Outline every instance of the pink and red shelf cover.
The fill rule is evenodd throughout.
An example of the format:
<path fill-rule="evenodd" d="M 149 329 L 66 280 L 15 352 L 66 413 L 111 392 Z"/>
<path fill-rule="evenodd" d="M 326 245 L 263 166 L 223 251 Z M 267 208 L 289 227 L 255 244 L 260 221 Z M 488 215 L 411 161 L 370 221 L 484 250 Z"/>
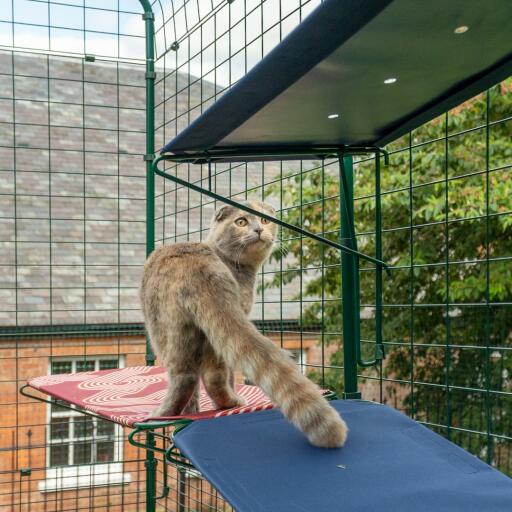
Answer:
<path fill-rule="evenodd" d="M 200 411 L 196 413 L 172 417 L 155 417 L 151 415 L 163 399 L 167 391 L 168 375 L 165 368 L 157 366 L 137 366 L 125 368 L 35 377 L 27 382 L 31 387 L 51 396 L 125 426 L 132 427 L 137 423 L 153 420 L 189 419 L 193 420 L 220 417 L 274 408 L 272 402 L 259 387 L 248 385 L 236 385 L 236 392 L 247 400 L 247 406 L 221 410 L 217 410 L 202 386 L 200 392 Z"/>

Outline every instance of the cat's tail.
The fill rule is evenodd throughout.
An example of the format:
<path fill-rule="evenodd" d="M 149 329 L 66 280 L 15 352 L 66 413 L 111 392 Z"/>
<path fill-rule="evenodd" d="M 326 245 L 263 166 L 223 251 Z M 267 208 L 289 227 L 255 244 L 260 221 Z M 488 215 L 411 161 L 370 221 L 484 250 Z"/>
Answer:
<path fill-rule="evenodd" d="M 217 354 L 221 356 L 232 369 L 238 368 L 254 383 L 260 387 L 281 410 L 287 419 L 304 433 L 313 445 L 328 448 L 340 447 L 344 444 L 348 431 L 346 424 L 322 396 L 320 389 L 300 372 L 297 366 L 285 352 L 277 347 L 267 338 L 262 335 L 246 317 L 239 305 L 234 302 L 229 303 L 222 290 L 217 289 L 216 296 L 199 294 L 195 306 L 191 312 L 197 324 L 205 334 Z"/>

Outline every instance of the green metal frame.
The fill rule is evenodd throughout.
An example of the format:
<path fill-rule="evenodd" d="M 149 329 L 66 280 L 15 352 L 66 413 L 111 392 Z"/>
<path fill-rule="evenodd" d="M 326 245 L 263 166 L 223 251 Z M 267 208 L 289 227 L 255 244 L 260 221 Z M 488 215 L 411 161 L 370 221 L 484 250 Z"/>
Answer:
<path fill-rule="evenodd" d="M 146 80 L 146 153 L 144 157 L 146 165 L 146 256 L 154 250 L 154 205 L 155 185 L 154 174 L 152 170 L 152 162 L 155 150 L 154 132 L 155 128 L 154 112 L 155 106 L 155 72 L 154 68 L 155 56 L 155 30 L 154 23 L 155 17 L 149 0 L 139 0 L 144 10 L 143 18 L 145 22 Z M 154 512 L 156 508 L 156 474 L 157 462 L 154 451 L 156 445 L 154 432 L 150 429 L 146 433 L 146 459 L 145 463 L 146 473 L 146 512 Z M 148 337 L 146 343 L 146 365 L 154 365 L 155 358 Z M 134 439 L 130 437 L 130 442 Z"/>
<path fill-rule="evenodd" d="M 344 347 L 344 378 L 345 386 L 344 399 L 360 399 L 362 394 L 358 390 L 358 364 L 363 367 L 375 366 L 381 362 L 384 356 L 382 337 L 382 270 L 389 272 L 389 267 L 383 260 L 380 242 L 375 257 L 364 254 L 357 250 L 353 210 L 353 155 L 372 153 L 376 156 L 376 172 L 380 177 L 380 159 L 383 154 L 386 164 L 388 160 L 387 152 L 376 147 L 334 147 L 236 148 L 222 149 L 199 153 L 182 155 L 163 154 L 151 161 L 152 151 L 146 155 L 148 176 L 147 181 L 148 198 L 147 203 L 147 255 L 154 249 L 154 199 L 149 195 L 154 192 L 155 175 L 211 198 L 240 209 L 263 217 L 283 227 L 319 243 L 332 247 L 340 251 L 341 259 Z M 293 160 L 313 156 L 322 160 L 334 157 L 338 158 L 340 163 L 340 198 L 343 197 L 343 204 L 340 209 L 341 221 L 340 244 L 277 218 L 255 210 L 242 203 L 212 191 L 212 181 L 211 164 L 218 161 L 277 160 Z M 363 361 L 360 354 L 359 298 L 359 258 L 375 264 L 377 278 L 380 284 L 376 289 L 377 323 L 375 358 L 371 361 Z M 208 190 L 158 168 L 162 162 L 201 164 L 208 164 Z M 136 446 L 145 447 L 148 454 L 154 454 L 155 448 L 152 427 L 146 424 L 140 427 L 129 436 L 130 442 Z M 182 459 L 172 443 L 165 454 L 165 460 L 183 468 L 192 467 Z M 133 438 L 146 430 L 146 444 L 136 443 Z M 147 466 L 148 478 L 153 479 L 154 469 L 149 468 L 149 460 L 154 460 L 154 456 L 148 456 Z M 381 219 L 380 206 L 376 215 L 376 228 L 380 233 Z M 189 424 L 180 422 L 176 425 L 180 430 Z M 147 507 L 147 512 L 153 512 L 153 500 Z"/>
<path fill-rule="evenodd" d="M 510 122 L 511 117 L 492 118 L 490 92 L 485 93 L 485 120 L 475 121 L 474 125 L 448 130 L 448 116 L 457 115 L 450 113 L 445 115 L 445 134 L 435 141 L 422 137 L 421 128 L 413 135 L 409 135 L 408 140 L 402 140 L 402 145 L 389 148 L 391 158 L 394 159 L 404 151 L 408 160 L 409 185 L 402 190 L 390 190 L 388 175 L 382 175 L 382 181 L 385 185 L 381 191 L 381 165 L 387 163 L 388 153 L 379 148 L 372 147 L 348 148 L 343 146 L 278 148 L 274 147 L 213 149 L 209 151 L 183 155 L 155 155 L 155 135 L 163 125 L 156 127 L 155 112 L 159 107 L 155 102 L 155 61 L 164 54 L 156 55 L 155 18 L 151 7 L 158 4 L 150 0 L 139 0 L 144 12 L 143 16 L 145 27 L 145 67 L 146 109 L 145 152 L 144 159 L 146 171 L 146 251 L 148 255 L 154 250 L 156 238 L 155 213 L 155 203 L 159 200 L 155 191 L 155 181 L 159 177 L 180 187 L 184 187 L 188 191 L 194 191 L 205 196 L 240 208 L 245 211 L 255 213 L 250 208 L 217 192 L 216 185 L 218 175 L 212 173 L 212 168 L 216 163 L 244 161 L 251 162 L 277 160 L 283 161 L 308 159 L 312 157 L 321 161 L 322 180 L 325 160 L 338 159 L 339 163 L 337 185 L 339 189 L 336 200 L 339 200 L 340 229 L 332 239 L 327 238 L 325 226 L 329 223 L 322 217 L 321 235 L 302 229 L 303 208 L 302 162 L 300 166 L 300 221 L 295 225 L 277 218 L 258 213 L 286 229 L 296 234 L 302 239 L 310 239 L 322 245 L 322 250 L 329 248 L 339 252 L 341 261 L 339 267 L 336 259 L 336 273 L 340 274 L 342 286 L 340 295 L 342 312 L 343 362 L 339 367 L 330 366 L 337 371 L 342 369 L 344 380 L 344 397 L 353 399 L 361 396 L 357 385 L 362 379 L 378 381 L 380 385 L 381 401 L 383 384 L 388 384 L 409 386 L 412 404 L 410 415 L 463 445 L 462 434 L 472 439 L 485 438 L 485 457 L 489 463 L 493 462 L 497 441 L 510 442 L 511 438 L 508 430 L 500 431 L 493 427 L 493 410 L 501 406 L 498 398 L 511 396 L 509 391 L 493 384 L 494 373 L 499 367 L 492 362 L 495 353 L 504 354 L 511 348 L 502 346 L 493 339 L 493 308 L 500 304 L 491 300 L 490 283 L 493 278 L 491 272 L 497 262 L 505 263 L 510 260 L 510 254 L 494 258 L 492 251 L 494 241 L 493 222 L 497 215 L 509 215 L 509 212 L 493 212 L 492 172 L 499 170 L 496 165 L 491 163 L 493 156 L 492 151 L 493 129 L 500 123 Z M 451 215 L 447 206 L 450 199 L 449 184 L 460 176 L 452 176 L 448 154 L 452 155 L 451 143 L 456 137 L 469 136 L 483 128 L 485 132 L 485 154 L 483 167 L 474 172 L 474 176 L 481 175 L 485 182 L 485 207 L 477 217 L 485 223 L 484 257 L 483 266 L 486 276 L 486 286 L 484 302 L 476 307 L 485 308 L 485 346 L 481 347 L 475 342 L 464 342 L 460 345 L 453 335 L 455 321 L 451 319 L 450 312 L 459 305 L 450 295 L 451 278 L 449 272 L 464 265 L 469 265 L 475 262 L 458 261 L 449 254 L 449 239 L 454 222 L 472 220 Z M 429 346 L 428 350 L 444 349 L 444 376 L 442 382 L 423 382 L 418 376 L 414 351 L 424 349 L 428 345 L 415 339 L 415 322 L 425 309 L 439 307 L 438 300 L 432 300 L 428 303 L 418 304 L 414 297 L 414 291 L 417 281 L 415 272 L 430 272 L 436 265 L 442 266 L 446 272 L 444 277 L 446 293 L 442 300 L 446 318 L 446 328 L 442 344 Z M 168 488 L 167 481 L 167 465 L 163 464 L 164 485 L 161 494 L 157 495 L 157 474 L 159 469 L 158 460 L 163 460 L 174 464 L 179 468 L 186 468 L 187 463 L 172 446 L 172 436 L 165 434 L 165 428 L 184 428 L 190 423 L 185 422 L 153 422 L 136 425 L 136 429 L 129 434 L 129 440 L 132 445 L 145 450 L 146 510 L 155 512 L 158 498 L 165 496 Z M 369 155 L 366 163 L 374 169 L 375 189 L 371 199 L 374 203 L 375 213 L 375 228 L 371 234 L 375 239 L 375 251 L 366 255 L 364 249 L 358 249 L 358 238 L 362 234 L 356 231 L 354 213 L 361 198 L 353 189 L 358 186 L 354 176 L 365 163 L 362 159 L 355 163 L 353 156 Z M 431 178 L 432 184 L 413 175 L 415 153 L 420 148 L 437 142 L 444 144 L 445 151 L 444 173 L 441 178 Z M 445 230 L 446 247 L 442 262 L 416 261 L 414 238 L 419 230 L 437 226 Z M 453 354 L 456 350 L 481 351 L 485 360 L 485 381 L 481 384 L 474 383 L 472 387 L 460 385 L 456 372 L 456 361 Z M 415 217 L 415 200 L 424 190 L 437 183 L 444 187 L 445 218 L 442 222 L 418 221 Z M 361 303 L 361 292 L 367 291 L 363 288 L 366 271 L 375 278 L 375 293 L 374 304 L 375 318 L 375 338 L 370 340 L 370 348 L 375 353 L 369 356 L 363 349 L 368 342 L 361 334 L 360 310 L 366 305 Z M 95 331 L 87 326 L 61 327 L 52 325 L 48 329 L 19 327 L 2 329 L 0 339 L 17 340 L 35 336 L 56 338 L 68 334 L 86 337 L 93 335 Z M 454 395 L 461 392 L 480 394 L 483 398 L 483 408 L 480 415 L 484 423 L 480 426 L 469 427 L 457 424 L 456 405 L 461 400 Z M 383 236 L 385 242 L 389 235 L 404 229 L 409 229 L 409 239 L 410 263 L 392 263 L 383 259 Z M 410 312 L 410 335 L 408 339 L 390 339 L 389 332 L 384 343 L 384 313 L 393 312 L 393 307 L 407 307 Z M 384 344 L 389 355 L 396 348 L 409 348 L 410 379 L 399 380 L 382 373 L 382 361 L 385 357 Z M 395 305 L 388 300 L 383 300 L 383 280 L 386 276 L 383 271 L 390 275 L 391 270 L 395 278 L 401 272 L 410 272 L 410 287 L 409 298 Z M 402 191 L 409 193 L 409 221 L 406 227 L 390 225 L 382 211 L 386 205 L 386 199 Z M 434 420 L 427 416 L 416 415 L 416 394 L 421 387 L 432 389 L 444 389 L 445 397 L 439 407 L 443 411 Z M 199 187 L 190 177 L 190 170 L 187 179 L 181 179 L 179 172 L 186 167 L 175 169 L 170 165 L 163 170 L 164 164 L 192 164 L 208 166 L 208 188 Z M 172 40 L 176 42 L 168 46 L 164 53 L 178 52 L 180 44 L 187 40 L 192 32 L 201 32 L 201 27 L 207 19 L 213 20 L 222 7 L 220 2 L 208 16 L 188 27 L 184 35 L 178 35 Z M 101 334 L 110 335 L 141 334 L 140 329 L 133 329 L 127 325 L 124 330 L 119 330 L 114 326 L 105 327 Z M 147 339 L 145 356 L 147 365 L 154 365 L 155 358 Z M 176 22 L 172 18 L 181 10 L 185 11 L 186 1 L 183 7 L 174 8 L 171 16 L 163 20 L 163 24 Z M 322 377 L 325 370 L 323 354 L 325 336 L 339 333 L 324 332 L 322 327 Z M 302 284 L 302 272 L 305 271 L 302 258 L 299 263 L 301 275 L 300 292 L 304 292 Z M 159 443 L 163 439 L 171 445 L 169 449 L 161 450 Z M 325 209 L 324 181 L 322 181 L 322 213 Z M 41 401 L 41 398 L 29 394 L 24 386 L 22 394 Z M 323 309 L 327 301 L 322 290 L 322 318 L 324 314 Z M 88 62 L 94 61 L 94 56 L 86 55 L 83 59 Z M 281 304 L 281 323 L 282 317 L 283 290 L 281 286 L 280 294 Z M 372 264 L 372 268 L 363 268 L 365 260 Z M 201 98 L 200 107 L 212 98 Z M 281 18 L 274 27 L 281 31 Z M 294 329 L 300 332 L 302 349 L 302 323 L 299 328 Z M 178 96 L 176 91 L 163 100 Z M 509 165 L 506 161 L 500 170 L 506 170 Z M 200 80 L 207 79 L 206 73 L 201 73 Z M 262 193 L 267 183 L 262 178 Z M 88 411 L 80 411 L 90 416 L 96 416 Z M 321 273 L 325 271 L 323 255 Z M 472 451 L 478 454 L 482 453 L 482 448 Z M 270 28 L 265 28 L 261 34 L 269 32 Z M 231 8 L 225 6 L 223 15 Z M 281 183 L 281 206 L 283 205 L 282 188 Z M 220 33 L 215 33 L 215 38 L 220 37 Z M 189 62 L 193 56 L 189 53 L 188 58 Z M 248 7 L 244 14 L 250 14 Z M 279 272 L 283 273 L 283 263 Z M 246 47 L 252 42 L 246 41 Z M 247 167 L 245 171 L 247 185 Z M 467 305 L 467 311 L 473 305 Z M 50 186 L 49 195 L 53 194 Z M 363 246 L 360 237 L 359 245 Z M 189 200 L 187 208 L 191 208 Z M 246 195 L 251 190 L 245 190 Z"/>
<path fill-rule="evenodd" d="M 387 264 L 381 260 L 359 252 L 355 248 L 334 242 L 326 238 L 298 227 L 267 214 L 255 210 L 242 203 L 203 188 L 159 169 L 158 166 L 162 161 L 170 161 L 177 162 L 176 157 L 168 155 L 163 155 L 154 160 L 153 167 L 153 172 L 158 175 L 164 178 L 194 191 L 245 211 L 262 217 L 280 226 L 295 232 L 301 235 L 349 254 L 359 257 L 373 263 L 378 267 L 389 268 Z M 239 158 L 243 158 L 243 153 L 241 153 Z M 353 225 L 351 231 L 354 231 Z"/>
<path fill-rule="evenodd" d="M 233 149 L 213 151 L 182 156 L 163 154 L 154 160 L 150 172 L 184 187 L 224 203 L 265 218 L 276 224 L 317 242 L 338 249 L 341 255 L 341 269 L 343 312 L 345 398 L 357 399 L 362 398 L 357 385 L 358 365 L 362 367 L 376 366 L 385 357 L 382 339 L 382 268 L 389 272 L 389 267 L 382 259 L 381 243 L 377 244 L 376 258 L 357 251 L 353 210 L 353 155 L 359 155 L 371 152 L 376 155 L 376 173 L 380 178 L 380 157 L 382 153 L 387 163 L 387 153 L 380 148 L 370 147 L 344 147 L 318 148 L 314 147 L 292 148 Z M 335 156 L 340 160 L 340 195 L 343 199 L 340 209 L 340 244 L 272 216 L 255 210 L 240 202 L 213 192 L 210 184 L 208 190 L 159 169 L 159 163 L 165 162 L 201 164 L 208 163 L 209 185 L 211 181 L 211 161 L 224 160 L 229 156 L 229 161 L 233 162 L 259 158 L 263 159 L 290 160 L 313 154 L 322 159 Z M 359 258 L 363 259 L 375 264 L 378 285 L 376 289 L 376 339 L 375 358 L 370 361 L 363 361 L 361 357 L 360 342 L 359 313 L 360 296 L 359 287 Z M 376 215 L 376 228 L 380 233 L 381 219 L 381 210 L 379 205 Z M 343 241 L 348 241 L 348 245 L 342 244 Z M 149 222 L 154 217 L 147 217 Z"/>
<path fill-rule="evenodd" d="M 173 436 L 191 424 L 195 420 L 184 418 L 172 420 L 157 420 L 135 423 L 133 429 L 128 436 L 128 441 L 132 446 L 145 450 L 146 454 L 145 466 L 146 470 L 146 511 L 153 512 L 156 508 L 157 500 L 167 497 L 170 490 L 167 463 L 171 464 L 179 470 L 196 469 L 180 452 L 174 445 Z M 24 384 L 19 390 L 20 394 L 30 399 L 51 405 L 56 403 L 52 400 L 31 392 L 33 388 L 28 384 Z M 69 405 L 64 402 L 60 402 L 59 407 L 83 414 L 90 417 L 104 420 L 113 423 L 117 422 L 103 417 L 87 409 Z M 162 474 L 163 478 L 162 485 L 162 491 L 158 496 L 156 490 L 157 484 L 156 473 L 157 461 L 156 454 L 160 454 L 164 462 Z M 327 391 L 324 395 L 325 400 L 332 400 L 337 399 L 337 395 L 332 391 Z M 157 446 L 157 439 L 163 440 L 164 448 Z M 139 441 L 138 436 L 143 436 L 145 440 Z M 167 429 L 172 429 L 168 435 Z"/>

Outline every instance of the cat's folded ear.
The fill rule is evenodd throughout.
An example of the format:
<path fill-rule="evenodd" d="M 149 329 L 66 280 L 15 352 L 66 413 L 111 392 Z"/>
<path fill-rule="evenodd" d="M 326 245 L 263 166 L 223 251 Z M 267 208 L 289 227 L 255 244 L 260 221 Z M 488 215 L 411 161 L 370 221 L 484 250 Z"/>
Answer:
<path fill-rule="evenodd" d="M 223 220 L 228 216 L 234 211 L 234 207 L 230 205 L 224 205 L 216 211 L 214 217 L 215 221 L 219 222 Z"/>
<path fill-rule="evenodd" d="M 268 210 L 269 210 L 272 215 L 274 215 L 276 214 L 276 210 L 274 206 L 268 203 L 264 203 L 264 204 Z"/>
<path fill-rule="evenodd" d="M 265 211 L 271 215 L 275 216 L 276 212 L 276 210 L 273 205 L 270 204 L 265 202 L 258 202 L 259 207 L 262 208 L 263 211 Z"/>

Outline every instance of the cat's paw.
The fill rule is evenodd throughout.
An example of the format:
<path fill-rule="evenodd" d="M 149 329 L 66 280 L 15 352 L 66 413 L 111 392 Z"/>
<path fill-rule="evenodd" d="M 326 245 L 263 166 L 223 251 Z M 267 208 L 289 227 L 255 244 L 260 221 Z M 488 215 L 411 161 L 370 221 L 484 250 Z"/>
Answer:
<path fill-rule="evenodd" d="M 313 432 L 308 435 L 309 441 L 315 446 L 323 448 L 338 448 L 344 446 L 348 433 L 348 427 L 342 418 L 333 410 L 332 411 L 334 414 L 324 419 L 319 427 Z"/>
<path fill-rule="evenodd" d="M 248 404 L 247 400 L 239 395 L 236 395 L 236 397 L 234 401 L 234 405 L 230 406 L 233 407 L 244 407 Z"/>
<path fill-rule="evenodd" d="M 219 403 L 215 402 L 218 409 L 229 409 L 234 408 L 245 407 L 247 404 L 247 400 L 244 398 L 236 394 L 231 397 Z"/>
<path fill-rule="evenodd" d="M 182 412 L 183 415 L 188 414 L 195 414 L 195 413 L 199 412 L 200 408 L 199 403 L 199 399 L 197 396 L 193 396 L 185 407 Z"/>
<path fill-rule="evenodd" d="M 194 401 L 192 403 L 192 401 L 187 404 L 187 406 L 183 409 L 182 413 L 183 415 L 188 414 L 194 414 L 199 412 L 199 406 L 198 402 Z"/>
<path fill-rule="evenodd" d="M 162 405 L 164 404 L 162 404 L 151 412 L 150 417 L 150 418 L 170 416 L 169 411 L 168 413 L 167 408 Z"/>

